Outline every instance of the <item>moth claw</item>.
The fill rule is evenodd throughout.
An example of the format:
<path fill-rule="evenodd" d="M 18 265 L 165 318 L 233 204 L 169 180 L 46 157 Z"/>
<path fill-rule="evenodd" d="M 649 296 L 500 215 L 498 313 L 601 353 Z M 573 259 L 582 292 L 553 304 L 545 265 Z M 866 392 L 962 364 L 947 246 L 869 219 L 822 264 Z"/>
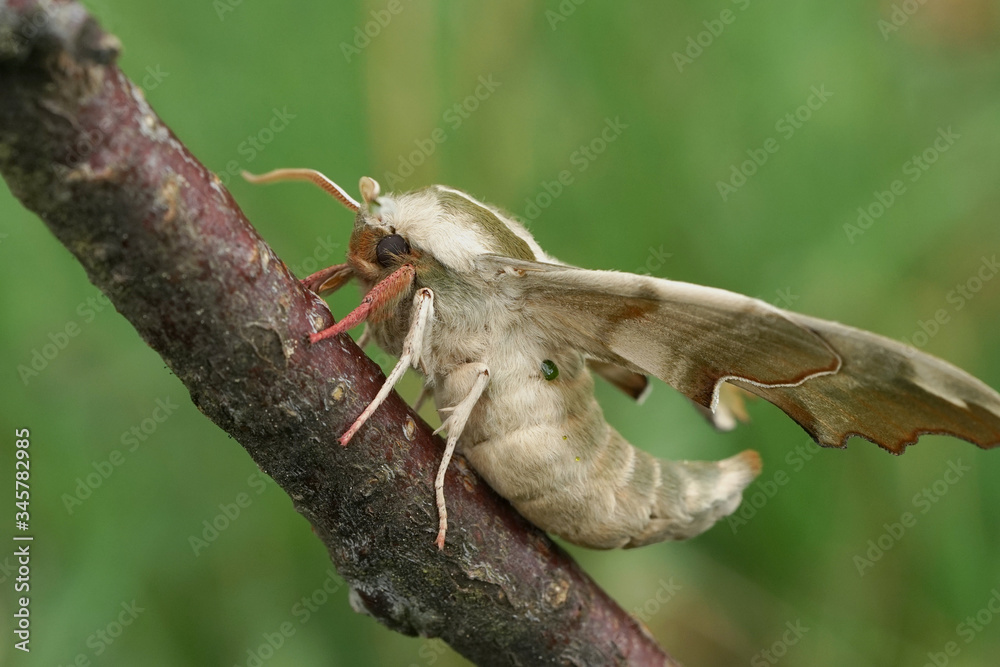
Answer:
<path fill-rule="evenodd" d="M 436 429 L 432 433 L 432 435 L 436 435 L 442 431 L 449 430 L 449 426 L 455 421 L 454 416 L 450 416 L 443 420 L 442 424 Z M 452 407 L 453 408 L 447 408 L 439 409 L 439 412 L 453 411 L 456 408 Z"/>
<path fill-rule="evenodd" d="M 362 413 L 352 424 L 344 434 L 339 437 L 338 441 L 340 445 L 346 447 L 349 442 L 361 427 L 367 420 L 369 414 Z"/>

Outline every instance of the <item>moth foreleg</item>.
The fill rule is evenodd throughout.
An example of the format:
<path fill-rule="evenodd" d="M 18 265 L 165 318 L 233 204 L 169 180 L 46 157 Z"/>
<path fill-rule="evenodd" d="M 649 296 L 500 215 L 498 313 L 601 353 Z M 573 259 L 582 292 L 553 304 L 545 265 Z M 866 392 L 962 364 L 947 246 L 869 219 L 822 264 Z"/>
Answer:
<path fill-rule="evenodd" d="M 420 288 L 414 296 L 414 305 L 410 328 L 404 341 L 400 358 L 376 396 L 346 432 L 339 438 L 340 445 L 346 445 L 354 435 L 388 396 L 394 386 L 404 374 L 410 365 L 416 366 L 419 362 L 419 358 L 428 324 L 431 320 L 433 309 L 433 292 L 427 288 Z"/>
<path fill-rule="evenodd" d="M 300 281 L 303 286 L 321 296 L 332 293 L 348 282 L 355 275 L 350 265 L 345 263 L 328 267 L 314 273 Z"/>
<path fill-rule="evenodd" d="M 476 377 L 469 392 L 456 406 L 439 410 L 451 412 L 435 433 L 445 429 L 449 432 L 446 447 L 435 481 L 436 500 L 439 517 L 439 529 L 436 541 L 437 547 L 443 551 L 447 526 L 447 513 L 444 494 L 444 483 L 446 471 L 457 443 L 472 411 L 489 382 L 490 371 L 484 363 L 473 363 L 465 366 L 457 372 L 462 373 L 475 373 Z"/>

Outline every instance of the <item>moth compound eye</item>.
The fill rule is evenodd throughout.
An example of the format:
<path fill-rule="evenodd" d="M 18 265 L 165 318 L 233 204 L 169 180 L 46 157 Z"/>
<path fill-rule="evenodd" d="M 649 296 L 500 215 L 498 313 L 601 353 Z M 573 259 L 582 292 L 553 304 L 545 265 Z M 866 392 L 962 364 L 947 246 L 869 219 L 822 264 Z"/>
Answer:
<path fill-rule="evenodd" d="M 378 243 L 376 249 L 376 259 L 381 266 L 387 268 L 395 263 L 398 257 L 410 253 L 410 246 L 403 237 L 397 234 L 392 234 L 381 239 Z"/>
<path fill-rule="evenodd" d="M 550 360 L 543 360 L 540 367 L 544 378 L 548 381 L 552 381 L 558 377 L 559 373 L 558 369 L 555 363 Z"/>

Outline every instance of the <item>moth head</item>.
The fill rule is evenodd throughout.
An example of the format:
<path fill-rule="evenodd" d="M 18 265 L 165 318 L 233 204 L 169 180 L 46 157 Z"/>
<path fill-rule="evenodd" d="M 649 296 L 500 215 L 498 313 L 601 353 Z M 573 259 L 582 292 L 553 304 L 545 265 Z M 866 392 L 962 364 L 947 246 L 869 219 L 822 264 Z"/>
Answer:
<path fill-rule="evenodd" d="M 507 215 L 458 190 L 437 185 L 406 193 L 381 195 L 378 183 L 369 177 L 363 177 L 360 184 L 363 202 L 358 211 L 347 257 L 361 277 L 371 280 L 408 262 L 414 265 L 418 280 L 431 286 L 434 280 L 446 276 L 452 280 L 477 271 L 476 258 L 486 254 L 529 260 L 543 259 L 544 254 L 524 227 Z"/>
<path fill-rule="evenodd" d="M 357 276 L 366 282 L 373 284 L 380 282 L 405 265 L 424 265 L 427 260 L 426 253 L 412 247 L 407 237 L 400 233 L 393 224 L 395 204 L 393 197 L 381 196 L 381 189 L 377 181 L 367 176 L 361 178 L 359 186 L 363 201 L 357 206 L 354 227 L 350 240 L 347 258 Z"/>
<path fill-rule="evenodd" d="M 351 271 L 334 273 L 329 280 L 315 285 L 317 291 L 324 292 L 330 283 L 341 284 L 346 276 L 356 276 L 371 289 L 382 283 L 375 315 L 389 313 L 398 302 L 413 290 L 418 267 L 425 267 L 430 258 L 410 245 L 405 236 L 397 232 L 387 221 L 394 205 L 391 199 L 380 196 L 380 187 L 374 179 L 363 177 L 360 182 L 363 203 L 357 201 L 342 188 L 319 171 L 308 169 L 276 169 L 260 176 L 243 171 L 243 177 L 251 183 L 272 183 L 290 180 L 299 180 L 313 183 L 327 192 L 356 214 L 354 229 L 349 245 L 348 260 Z"/>

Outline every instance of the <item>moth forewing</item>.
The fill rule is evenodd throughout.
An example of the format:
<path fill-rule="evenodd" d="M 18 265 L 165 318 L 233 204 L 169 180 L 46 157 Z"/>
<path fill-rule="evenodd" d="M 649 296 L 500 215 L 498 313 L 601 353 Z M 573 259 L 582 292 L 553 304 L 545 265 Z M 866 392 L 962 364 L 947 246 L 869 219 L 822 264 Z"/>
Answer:
<path fill-rule="evenodd" d="M 362 206 L 322 175 L 308 170 L 280 170 L 256 179 L 267 183 L 290 178 L 317 183 L 357 213 L 346 264 L 306 278 L 305 286 L 327 292 L 355 276 L 365 292 L 361 306 L 330 330 L 312 335 L 316 341 L 366 320 L 373 339 L 401 360 L 378 395 L 342 438 L 344 442 L 359 429 L 410 364 L 424 374 L 448 434 L 445 456 L 434 483 L 439 515 L 437 545 L 443 548 L 447 519 L 443 482 L 452 450 L 461 451 L 482 477 L 535 525 L 575 543 L 596 548 L 629 547 L 697 535 L 737 508 L 745 488 L 761 470 L 759 456 L 751 450 L 719 462 L 667 461 L 635 448 L 604 421 L 588 366 L 636 399 L 645 395 L 648 374 L 669 383 L 699 406 L 716 426 L 726 430 L 745 418 L 742 393 L 753 393 L 781 407 L 822 445 L 839 446 L 856 434 L 897 453 L 923 433 L 947 433 L 987 448 L 1000 444 L 1000 394 L 948 363 L 887 339 L 838 324 L 779 310 L 763 302 L 719 289 L 618 272 L 584 270 L 559 263 L 541 249 L 528 231 L 511 217 L 459 190 L 439 185 L 403 194 L 383 195 L 374 179 L 361 179 Z"/>

